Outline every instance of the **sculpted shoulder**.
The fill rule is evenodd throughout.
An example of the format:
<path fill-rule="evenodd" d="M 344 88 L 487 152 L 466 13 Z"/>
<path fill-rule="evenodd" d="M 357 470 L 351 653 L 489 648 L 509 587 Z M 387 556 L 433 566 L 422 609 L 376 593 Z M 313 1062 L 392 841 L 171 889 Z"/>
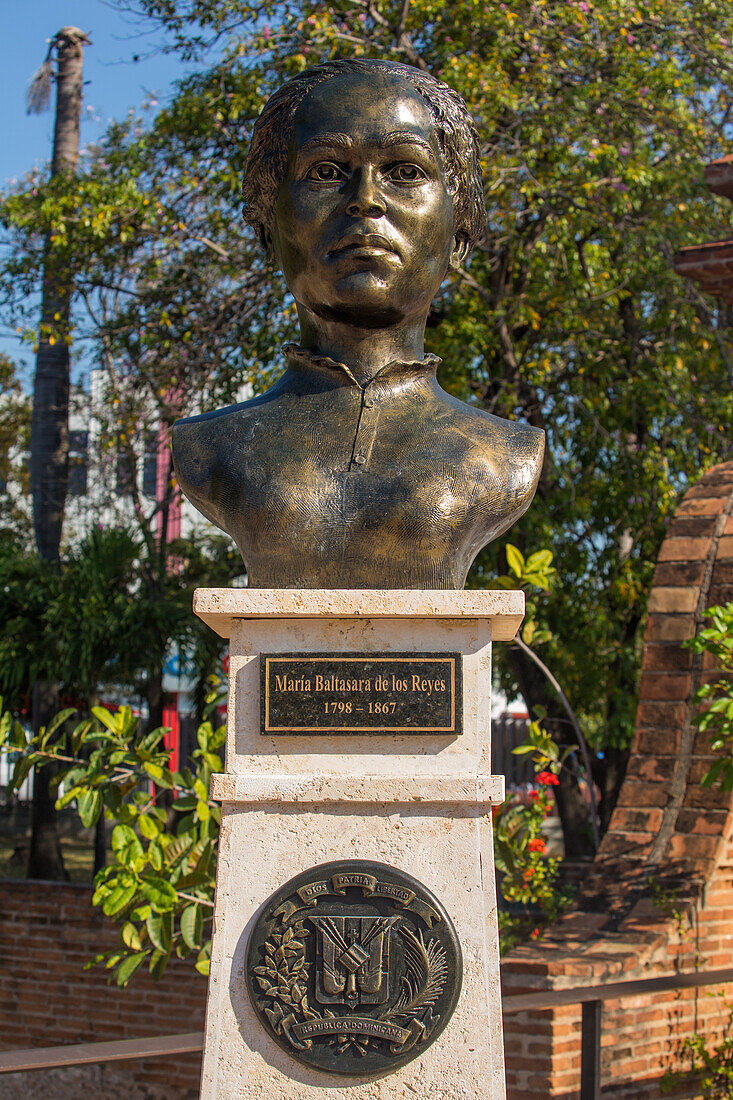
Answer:
<path fill-rule="evenodd" d="M 519 421 L 514 421 L 499 417 L 444 393 L 442 398 L 450 411 L 449 418 L 454 429 L 469 440 L 488 450 L 495 451 L 498 457 L 513 464 L 526 465 L 539 477 L 544 454 L 545 434 L 543 430 Z"/>
<path fill-rule="evenodd" d="M 224 527 L 221 507 L 226 505 L 225 496 L 228 479 L 222 476 L 234 454 L 238 452 L 241 460 L 243 448 L 263 408 L 278 394 L 280 388 L 277 384 L 264 394 L 246 401 L 202 414 L 178 420 L 173 424 L 171 444 L 174 470 L 182 491 L 207 518 L 220 527 Z"/>
<path fill-rule="evenodd" d="M 506 530 L 526 511 L 534 496 L 542 470 L 545 445 L 545 434 L 543 430 L 521 422 L 504 419 L 458 400 L 446 394 L 444 399 L 449 408 L 448 421 L 453 432 L 459 436 L 465 449 L 465 464 L 470 466 L 485 508 L 496 519 L 490 526 L 490 539 L 495 538 Z"/>

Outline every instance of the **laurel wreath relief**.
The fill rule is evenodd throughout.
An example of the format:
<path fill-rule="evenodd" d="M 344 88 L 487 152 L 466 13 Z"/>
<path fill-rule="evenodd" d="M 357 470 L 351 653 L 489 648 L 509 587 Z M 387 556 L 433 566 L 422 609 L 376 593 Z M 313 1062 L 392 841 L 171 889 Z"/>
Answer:
<path fill-rule="evenodd" d="M 266 997 L 271 999 L 271 1006 L 262 1006 L 276 1034 L 285 1036 L 294 1047 L 301 1049 L 312 1044 L 301 1042 L 293 1033 L 292 1028 L 302 1021 L 338 1017 L 327 1009 L 323 1016 L 310 1007 L 307 988 L 309 966 L 305 954 L 305 939 L 310 934 L 300 920 L 282 934 L 274 932 L 264 944 L 264 964 L 253 969 L 256 980 Z M 398 929 L 403 941 L 403 955 L 406 972 L 402 977 L 400 993 L 396 1002 L 377 1019 L 388 1022 L 394 1020 L 411 1021 L 411 1037 L 406 1045 L 389 1044 L 393 1054 L 402 1053 L 419 1042 L 429 1038 L 438 1019 L 432 1012 L 444 989 L 448 976 L 448 963 L 444 948 L 435 939 L 426 943 L 420 930 L 415 933 L 405 924 Z M 342 1052 L 352 1047 L 364 1056 L 369 1045 L 385 1041 L 374 1037 L 339 1034 L 329 1040 Z"/>

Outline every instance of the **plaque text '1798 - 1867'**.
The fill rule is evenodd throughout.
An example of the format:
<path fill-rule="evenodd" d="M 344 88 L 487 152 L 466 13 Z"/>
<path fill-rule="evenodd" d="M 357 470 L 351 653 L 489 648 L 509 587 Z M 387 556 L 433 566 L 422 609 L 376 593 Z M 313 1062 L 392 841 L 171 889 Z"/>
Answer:
<path fill-rule="evenodd" d="M 462 707 L 462 674 L 460 654 L 320 654 L 263 654 L 261 685 L 262 733 L 267 734 L 335 733 L 339 734 L 384 733 L 457 735 L 461 733 Z"/>

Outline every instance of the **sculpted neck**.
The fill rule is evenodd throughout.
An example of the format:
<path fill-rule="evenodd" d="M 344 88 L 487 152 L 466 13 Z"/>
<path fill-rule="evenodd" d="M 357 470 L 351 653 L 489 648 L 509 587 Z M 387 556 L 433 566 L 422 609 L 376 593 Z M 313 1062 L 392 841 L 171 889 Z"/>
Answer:
<path fill-rule="evenodd" d="M 356 328 L 338 321 L 332 321 L 319 317 L 299 305 L 298 312 L 301 331 L 300 345 L 318 356 L 326 356 L 347 366 L 359 383 L 365 384 L 387 364 L 396 360 L 407 362 L 424 360 L 424 344 L 425 316 L 393 327 L 381 328 Z"/>

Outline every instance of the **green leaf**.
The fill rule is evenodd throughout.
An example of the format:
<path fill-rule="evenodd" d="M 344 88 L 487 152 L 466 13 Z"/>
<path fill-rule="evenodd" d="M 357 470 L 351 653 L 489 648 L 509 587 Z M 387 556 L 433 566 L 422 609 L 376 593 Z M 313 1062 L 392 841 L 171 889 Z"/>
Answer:
<path fill-rule="evenodd" d="M 208 941 L 202 948 L 197 957 L 195 968 L 198 972 L 205 976 L 209 976 L 211 952 L 211 941 Z"/>
<path fill-rule="evenodd" d="M 128 921 L 123 926 L 121 930 L 121 937 L 124 944 L 128 947 L 135 951 L 142 950 L 142 945 L 137 927 L 133 923 Z"/>
<path fill-rule="evenodd" d="M 177 895 L 175 890 L 169 882 L 157 876 L 147 876 L 140 881 L 140 891 L 151 904 L 155 910 L 162 913 L 174 908 L 177 901 Z"/>
<path fill-rule="evenodd" d="M 103 803 L 101 792 L 97 789 L 83 791 L 78 797 L 77 801 L 78 813 L 83 825 L 88 828 L 96 824 L 102 811 Z"/>
<path fill-rule="evenodd" d="M 91 708 L 92 714 L 105 726 L 113 733 L 119 734 L 118 724 L 114 715 L 109 712 L 106 708 L 99 706 L 95 706 Z"/>
<path fill-rule="evenodd" d="M 156 820 L 150 814 L 141 814 L 138 819 L 138 826 L 143 836 L 147 839 L 155 839 L 161 832 L 160 826 Z"/>
<path fill-rule="evenodd" d="M 147 953 L 139 953 L 141 954 L 129 955 L 119 964 L 115 976 L 118 987 L 126 986 L 131 978 L 147 957 Z"/>
<path fill-rule="evenodd" d="M 151 957 L 149 969 L 152 976 L 155 980 L 159 980 L 163 975 L 169 959 L 169 953 L 156 951 Z"/>
<path fill-rule="evenodd" d="M 163 936 L 163 927 L 162 918 L 160 914 L 155 914 L 148 917 L 146 921 L 146 927 L 148 935 L 155 948 L 161 952 L 165 952 L 166 948 Z"/>
<path fill-rule="evenodd" d="M 507 562 L 511 571 L 520 579 L 524 571 L 525 563 L 524 558 L 520 551 L 509 542 L 505 547 Z"/>
<path fill-rule="evenodd" d="M 199 727 L 197 733 L 197 738 L 200 750 L 207 751 L 209 747 L 209 743 L 213 733 L 213 729 L 210 722 L 204 722 Z"/>
<path fill-rule="evenodd" d="M 531 554 L 526 561 L 526 567 L 527 571 L 532 571 L 543 572 L 550 568 L 552 564 L 554 555 L 549 549 L 542 549 Z"/>
<path fill-rule="evenodd" d="M 194 795 L 186 795 L 176 798 L 173 804 L 173 809 L 179 812 L 186 812 L 194 809 L 198 800 Z"/>
<path fill-rule="evenodd" d="M 111 847 L 120 865 L 129 865 L 142 856 L 144 851 L 141 843 L 134 830 L 127 825 L 120 824 L 114 828 L 111 840 Z"/>
<path fill-rule="evenodd" d="M 182 913 L 180 922 L 181 932 L 184 942 L 192 949 L 201 947 L 201 940 L 203 932 L 203 915 L 201 906 L 194 904 L 190 904 Z"/>
<path fill-rule="evenodd" d="M 122 912 L 131 904 L 137 893 L 137 883 L 128 879 L 123 879 L 116 885 L 102 902 L 102 908 L 104 913 L 108 916 L 113 917 Z"/>
<path fill-rule="evenodd" d="M 11 748 L 22 750 L 26 748 L 29 742 L 25 732 L 19 722 L 15 721 L 12 725 L 8 735 L 8 743 Z"/>
<path fill-rule="evenodd" d="M 20 787 L 34 766 L 32 755 L 27 757 L 20 757 L 15 764 L 10 784 L 12 790 L 17 791 Z"/>

